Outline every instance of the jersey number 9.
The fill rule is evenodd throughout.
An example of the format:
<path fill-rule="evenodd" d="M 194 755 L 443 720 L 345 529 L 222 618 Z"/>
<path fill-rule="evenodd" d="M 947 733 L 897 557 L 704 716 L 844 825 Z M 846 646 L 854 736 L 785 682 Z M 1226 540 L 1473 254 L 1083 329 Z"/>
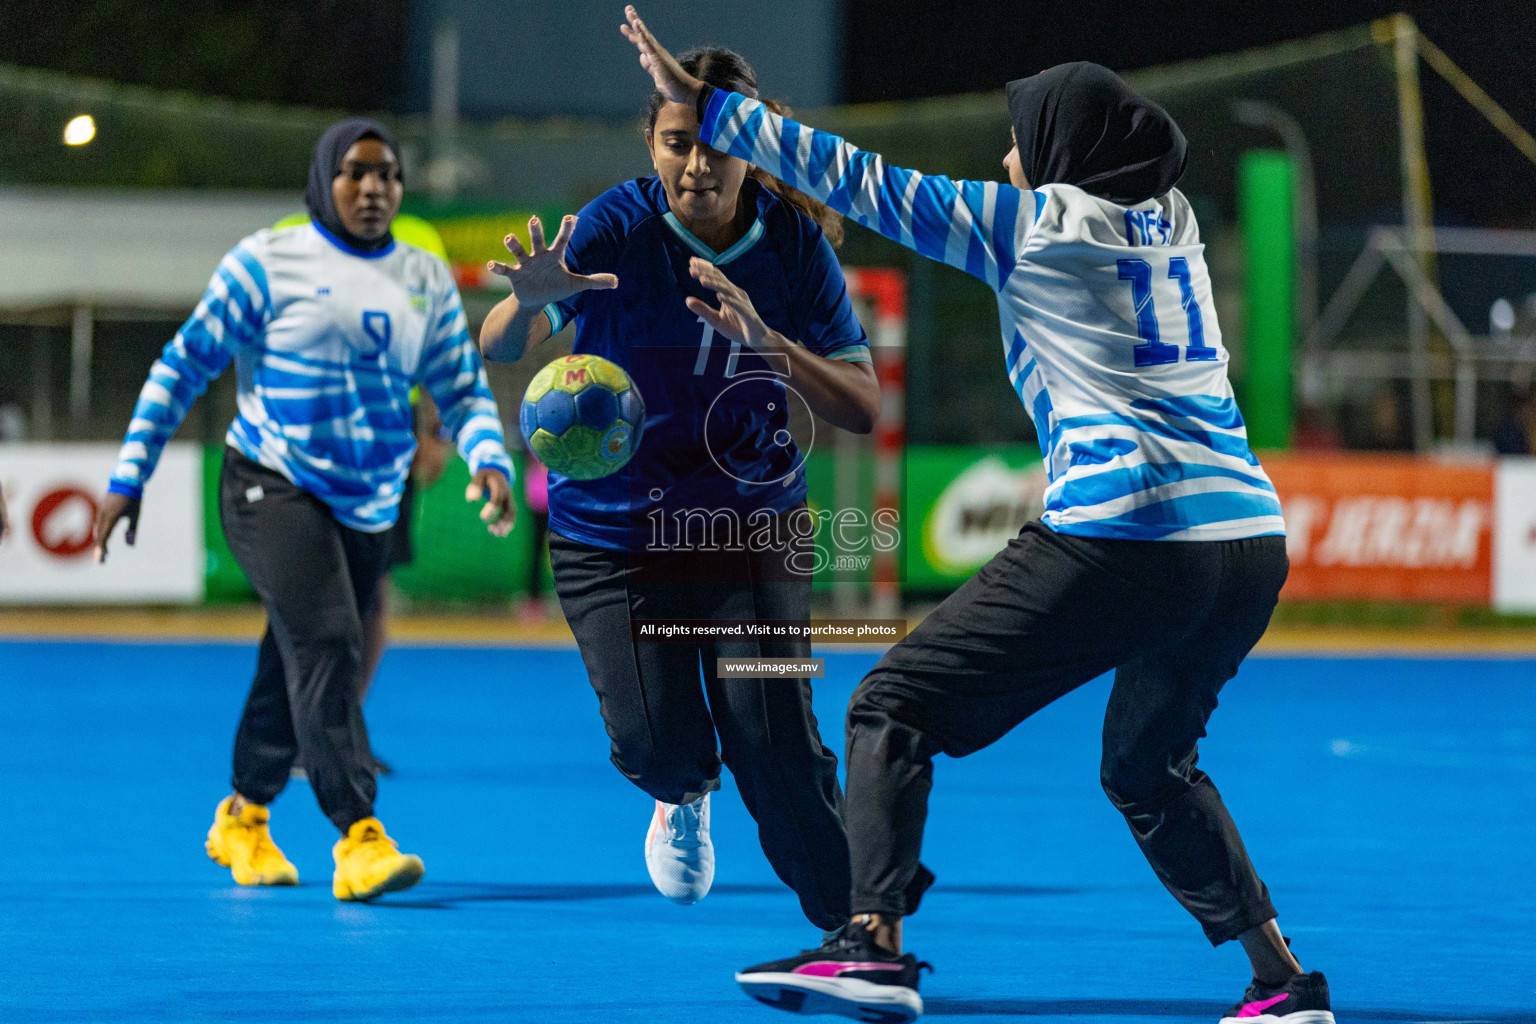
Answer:
<path fill-rule="evenodd" d="M 374 343 L 376 348 L 367 355 L 382 355 L 389 347 L 391 339 L 391 318 L 387 311 L 365 310 L 362 314 L 362 325 L 364 332 Z"/>

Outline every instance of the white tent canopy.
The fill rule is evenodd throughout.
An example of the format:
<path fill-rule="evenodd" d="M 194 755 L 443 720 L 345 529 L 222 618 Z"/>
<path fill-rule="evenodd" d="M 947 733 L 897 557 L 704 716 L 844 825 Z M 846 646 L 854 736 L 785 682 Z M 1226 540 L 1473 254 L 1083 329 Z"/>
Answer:
<path fill-rule="evenodd" d="M 0 319 L 55 320 L 63 311 L 70 326 L 70 416 L 74 436 L 83 436 L 91 404 L 91 363 L 96 321 L 148 313 L 178 319 L 194 309 L 223 255 L 247 235 L 304 208 L 300 195 L 289 193 L 246 193 L 37 189 L 0 189 Z M 34 415 L 40 423 L 52 423 L 51 390 L 45 373 L 34 380 Z"/>
<path fill-rule="evenodd" d="M 0 310 L 113 307 L 188 312 L 200 298 L 220 258 L 243 237 L 303 208 L 302 197 L 296 193 L 146 192 L 45 189 L 0 189 Z"/>

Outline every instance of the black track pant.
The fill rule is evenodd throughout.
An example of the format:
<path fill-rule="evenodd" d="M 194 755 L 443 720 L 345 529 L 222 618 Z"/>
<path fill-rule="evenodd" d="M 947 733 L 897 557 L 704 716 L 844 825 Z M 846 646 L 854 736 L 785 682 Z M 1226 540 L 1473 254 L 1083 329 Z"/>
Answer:
<path fill-rule="evenodd" d="M 854 877 L 853 912 L 910 913 L 904 892 L 916 872 L 935 755 L 965 756 L 996 741 L 1040 708 L 1112 668 L 1116 673 L 1104 721 L 1101 781 L 1164 886 L 1195 916 L 1215 944 L 1277 916 L 1213 782 L 1197 768 L 1197 745 L 1220 691 L 1266 628 L 1288 569 L 1283 537 L 1193 543 L 1102 540 L 1062 535 L 1035 521 L 888 653 L 855 691 L 847 720 L 848 800 L 846 810 Z"/>
<path fill-rule="evenodd" d="M 354 822 L 372 816 L 375 791 L 374 769 L 360 704 L 361 623 L 387 565 L 392 545 L 389 531 L 371 535 L 339 524 L 323 501 L 232 449 L 226 449 L 220 484 L 221 523 L 234 556 L 257 591 L 268 614 L 268 626 L 260 646 L 256 673 L 235 738 L 233 788 L 251 802 L 267 804 L 283 789 L 296 758 L 300 757 L 323 812 L 344 834 Z"/>
<path fill-rule="evenodd" d="M 796 892 L 806 917 L 823 930 L 841 926 L 848 919 L 849 863 L 836 758 L 819 737 L 808 679 L 720 679 L 716 673 L 716 657 L 810 657 L 810 643 L 803 639 L 734 639 L 709 642 L 632 642 L 632 619 L 809 620 L 810 577 L 787 566 L 784 552 L 631 553 L 588 546 L 551 532 L 550 549 L 557 594 L 578 643 L 612 743 L 611 761 L 626 777 L 651 796 L 668 803 L 717 788 L 722 762 L 731 769 L 745 805 L 758 824 L 761 846 L 779 878 Z"/>

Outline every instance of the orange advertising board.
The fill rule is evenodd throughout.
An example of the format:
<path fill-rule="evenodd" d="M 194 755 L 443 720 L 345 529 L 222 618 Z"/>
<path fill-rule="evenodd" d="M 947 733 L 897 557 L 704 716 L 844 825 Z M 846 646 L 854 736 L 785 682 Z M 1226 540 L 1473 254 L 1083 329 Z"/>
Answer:
<path fill-rule="evenodd" d="M 1290 574 L 1281 599 L 1424 601 L 1488 604 L 1491 598 L 1494 473 L 1493 462 L 1453 462 L 1403 456 L 1273 454 L 1262 461 L 1277 490 L 1286 521 Z"/>

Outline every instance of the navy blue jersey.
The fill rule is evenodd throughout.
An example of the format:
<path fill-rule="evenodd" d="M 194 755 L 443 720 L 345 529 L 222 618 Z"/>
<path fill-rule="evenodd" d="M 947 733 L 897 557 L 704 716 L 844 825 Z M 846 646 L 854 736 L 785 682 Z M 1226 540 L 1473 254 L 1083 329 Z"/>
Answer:
<path fill-rule="evenodd" d="M 603 479 L 584 481 L 550 473 L 550 528 L 572 540 L 605 548 L 639 550 L 679 542 L 671 526 L 692 521 L 696 542 L 708 517 L 747 525 L 755 510 L 785 511 L 806 497 L 802 455 L 788 431 L 792 404 L 800 404 L 785 364 L 719 336 L 683 303 L 691 295 L 718 307 L 715 294 L 690 277 L 688 260 L 696 255 L 721 267 L 728 278 L 747 293 L 767 326 L 821 357 L 869 362 L 868 339 L 853 310 L 842 271 L 817 223 L 750 178 L 743 185 L 742 202 L 755 205 L 758 217 L 739 242 L 718 254 L 686 230 L 670 211 L 662 184 L 654 176 L 614 186 L 582 210 L 567 252 L 567 265 L 578 274 L 614 273 L 617 289 L 586 291 L 545 308 L 555 332 L 575 319 L 575 353 L 601 355 L 627 370 L 643 397 L 647 415 L 641 446 L 623 470 Z"/>

